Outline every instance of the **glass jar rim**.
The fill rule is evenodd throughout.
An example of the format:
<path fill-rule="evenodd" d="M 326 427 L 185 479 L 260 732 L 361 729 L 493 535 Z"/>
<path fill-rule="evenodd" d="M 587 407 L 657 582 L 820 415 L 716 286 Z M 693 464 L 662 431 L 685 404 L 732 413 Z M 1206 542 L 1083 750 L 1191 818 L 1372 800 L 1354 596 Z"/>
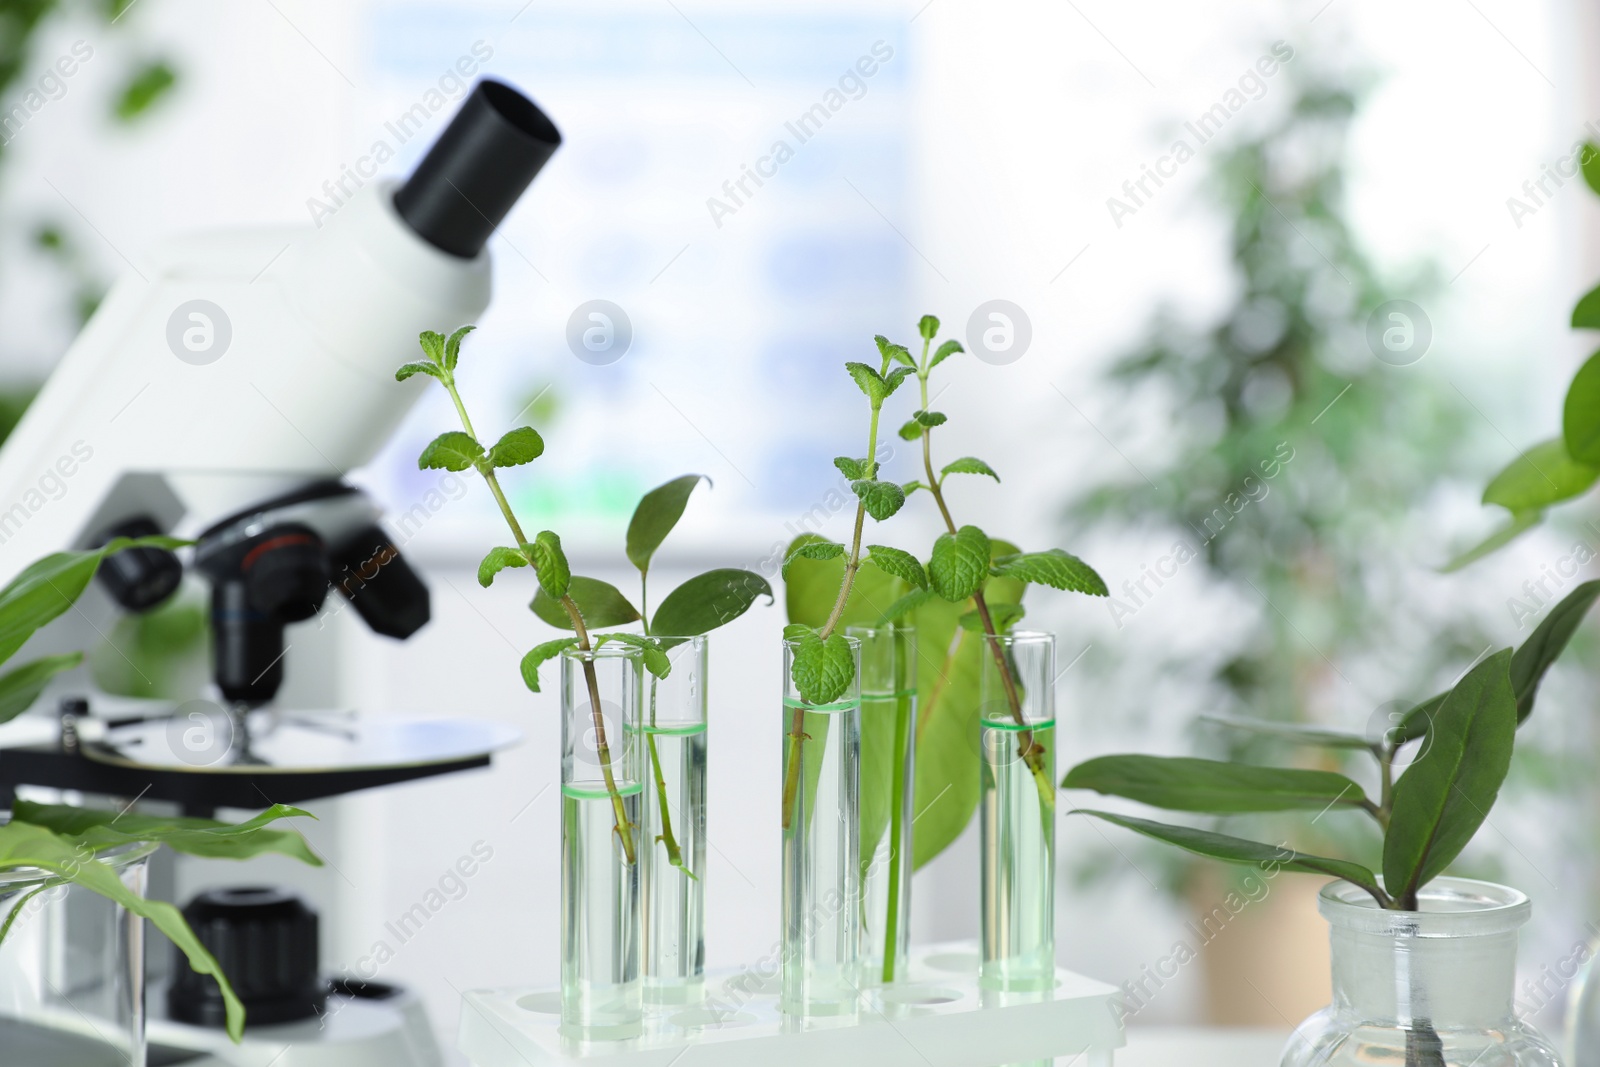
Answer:
<path fill-rule="evenodd" d="M 97 853 L 92 858 L 119 871 L 143 861 L 160 848 L 160 842 L 132 842 L 112 847 Z M 0 894 L 8 894 L 17 890 L 61 880 L 60 874 L 36 867 L 19 867 L 0 871 Z M 9 815 L 0 814 L 0 822 L 9 822 Z"/>
<path fill-rule="evenodd" d="M 913 624 L 896 619 L 878 624 L 855 623 L 847 625 L 844 630 L 846 637 L 858 632 L 871 638 L 880 634 L 896 633 L 901 634 L 913 634 L 916 628 Z"/>
<path fill-rule="evenodd" d="M 618 641 L 612 641 L 587 650 L 576 647 L 565 648 L 561 652 L 562 658 L 580 661 L 592 661 L 602 659 L 611 659 L 642 658 L 643 649 Z"/>
<path fill-rule="evenodd" d="M 845 641 L 849 644 L 852 649 L 860 647 L 861 639 L 847 635 L 840 635 L 836 632 L 834 636 L 842 636 Z M 798 647 L 801 638 L 787 636 L 782 638 L 783 643 L 786 647 L 793 648 Z"/>
<path fill-rule="evenodd" d="M 1056 635 L 1052 632 L 1031 630 L 1014 630 L 1007 634 L 991 635 L 986 635 L 986 640 L 997 641 L 1003 645 L 1031 644 L 1048 642 L 1053 643 Z"/>
<path fill-rule="evenodd" d="M 1514 931 L 1526 923 L 1532 912 L 1531 898 L 1517 889 L 1495 883 L 1465 878 L 1443 877 L 1431 881 L 1418 892 L 1420 911 L 1383 910 L 1366 890 L 1344 880 L 1327 883 L 1318 894 L 1318 911 L 1336 929 L 1394 937 L 1458 938 L 1494 935 Z"/>

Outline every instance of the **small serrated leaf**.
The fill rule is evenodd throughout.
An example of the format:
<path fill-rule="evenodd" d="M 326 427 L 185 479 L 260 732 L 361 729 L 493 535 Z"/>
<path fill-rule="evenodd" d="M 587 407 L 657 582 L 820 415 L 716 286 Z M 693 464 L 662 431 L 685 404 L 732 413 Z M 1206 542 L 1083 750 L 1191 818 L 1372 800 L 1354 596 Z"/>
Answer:
<path fill-rule="evenodd" d="M 946 475 L 957 473 L 984 475 L 993 478 L 997 483 L 1001 480 L 997 473 L 984 462 L 974 457 L 963 457 L 946 464 L 941 470 L 941 475 Z"/>
<path fill-rule="evenodd" d="M 863 363 L 851 361 L 845 364 L 847 370 L 860 389 L 874 405 L 880 404 L 887 394 L 887 386 L 883 378 L 871 367 Z"/>
<path fill-rule="evenodd" d="M 943 599 L 955 603 L 963 602 L 979 590 L 988 574 L 990 553 L 988 537 L 976 526 L 968 525 L 960 528 L 955 535 L 942 534 L 936 540 L 927 569 L 931 586 Z"/>
<path fill-rule="evenodd" d="M 404 381 L 417 374 L 425 374 L 438 379 L 443 379 L 440 370 L 434 363 L 424 360 L 407 362 L 396 370 L 395 377 L 397 381 Z"/>
<path fill-rule="evenodd" d="M 479 564 L 476 578 L 481 586 L 487 588 L 491 585 L 496 575 L 503 569 L 528 566 L 527 558 L 521 550 L 507 547 L 498 546 L 491 549 Z"/>
<path fill-rule="evenodd" d="M 904 495 L 909 498 L 916 490 L 929 488 L 925 484 L 919 481 L 914 481 L 905 483 L 901 486 Z"/>
<path fill-rule="evenodd" d="M 915 414 L 915 421 L 923 426 L 932 428 L 944 424 L 947 420 L 947 416 L 939 412 L 918 410 Z"/>
<path fill-rule="evenodd" d="M 912 419 L 901 426 L 898 431 L 898 436 L 907 441 L 913 441 L 919 439 L 925 431 L 924 427 L 917 419 Z"/>
<path fill-rule="evenodd" d="M 419 334 L 419 344 L 424 352 L 432 362 L 443 367 L 445 337 L 441 334 L 433 331 L 424 331 Z"/>
<path fill-rule="evenodd" d="M 919 561 L 910 553 L 900 549 L 881 545 L 868 545 L 869 555 L 865 562 L 871 563 L 887 573 L 919 589 L 926 587 L 927 577 L 924 569 Z"/>
<path fill-rule="evenodd" d="M 792 563 L 800 559 L 825 560 L 835 559 L 845 554 L 845 547 L 840 543 L 824 541 L 808 541 L 795 547 L 783 562 L 780 575 L 787 580 Z"/>
<path fill-rule="evenodd" d="M 457 366 L 461 342 L 465 336 L 474 330 L 475 326 L 470 324 L 461 326 L 451 334 L 444 344 L 443 357 L 443 365 L 446 370 L 453 372 Z"/>
<path fill-rule="evenodd" d="M 859 480 L 851 484 L 852 491 L 859 497 L 867 512 L 877 521 L 885 521 L 899 511 L 905 501 L 905 493 L 898 484 L 875 480 Z"/>
<path fill-rule="evenodd" d="M 848 479 L 857 480 L 866 476 L 866 461 L 842 456 L 834 458 L 833 465 Z"/>
<path fill-rule="evenodd" d="M 533 428 L 524 426 L 508 431 L 490 450 L 487 457 L 490 465 L 496 468 L 511 467 L 528 463 L 542 455 L 546 446 L 542 438 Z"/>
<path fill-rule="evenodd" d="M 965 351 L 958 341 L 949 340 L 939 346 L 929 364 L 930 370 L 950 356 Z"/>
<path fill-rule="evenodd" d="M 541 692 L 538 672 L 543 663 L 558 655 L 567 648 L 576 647 L 577 637 L 567 637 L 542 643 L 525 654 L 520 663 L 520 671 L 526 687 L 531 691 L 536 693 Z"/>
<path fill-rule="evenodd" d="M 885 380 L 885 397 L 893 394 L 904 380 L 915 372 L 912 366 L 900 366 L 890 372 Z"/>
<path fill-rule="evenodd" d="M 1084 561 L 1060 549 L 1053 549 L 1042 552 L 1012 554 L 998 558 L 991 564 L 994 575 L 1015 578 L 1022 581 L 1048 585 L 1059 590 L 1072 591 L 1094 596 L 1108 596 L 1108 590 L 1102 578 Z"/>
<path fill-rule="evenodd" d="M 824 705 L 839 699 L 848 691 L 855 676 L 854 652 L 844 635 L 833 633 L 825 640 L 815 631 L 808 629 L 798 637 L 798 645 L 793 654 L 792 677 L 802 699 L 810 705 Z"/>
<path fill-rule="evenodd" d="M 545 530 L 536 535 L 533 552 L 536 572 L 542 591 L 557 602 L 568 593 L 572 577 L 570 567 L 561 545 L 560 538 L 553 531 Z"/>
<path fill-rule="evenodd" d="M 919 334 L 926 341 L 931 341 L 938 331 L 940 320 L 932 315 L 923 315 L 919 321 Z"/>
<path fill-rule="evenodd" d="M 466 470 L 485 454 L 482 445 L 471 436 L 461 431 L 449 431 L 434 439 L 423 451 L 418 460 L 419 469 L 442 469 L 454 472 Z"/>

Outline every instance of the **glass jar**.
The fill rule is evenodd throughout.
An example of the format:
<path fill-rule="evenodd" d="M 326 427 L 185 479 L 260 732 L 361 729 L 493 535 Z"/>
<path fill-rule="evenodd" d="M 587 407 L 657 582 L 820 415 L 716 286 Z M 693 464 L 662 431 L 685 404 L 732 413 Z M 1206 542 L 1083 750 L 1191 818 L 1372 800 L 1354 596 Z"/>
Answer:
<path fill-rule="evenodd" d="M 982 909 L 980 987 L 1021 993 L 1054 988 L 1055 792 L 1054 705 L 1055 651 L 1053 634 L 1019 631 L 1009 636 L 984 636 L 979 691 L 981 905 Z"/>
<path fill-rule="evenodd" d="M 643 787 L 640 733 L 642 654 L 637 648 L 609 643 L 591 651 L 570 648 L 562 654 L 562 856 L 561 919 L 562 1029 L 570 1036 L 585 1039 L 624 1039 L 642 1033 L 640 850 L 647 846 L 642 825 Z"/>
<path fill-rule="evenodd" d="M 917 688 L 916 637 L 912 626 L 892 625 L 879 627 L 851 626 L 845 631 L 861 644 L 860 804 L 861 905 L 859 918 L 863 983 L 888 984 L 905 975 L 909 954 L 915 736 Z"/>
<path fill-rule="evenodd" d="M 1540 1033 L 1516 1018 L 1513 1000 L 1518 931 L 1532 912 L 1528 897 L 1516 890 L 1486 882 L 1440 877 L 1419 891 L 1419 912 L 1381 910 L 1369 895 L 1349 882 L 1332 882 L 1319 893 L 1319 910 L 1331 927 L 1333 1004 L 1304 1021 L 1291 1037 L 1281 1061 L 1282 1067 L 1351 1067 L 1380 1063 L 1406 1067 L 1560 1067 L 1557 1053 Z"/>
<path fill-rule="evenodd" d="M 698 1003 L 704 992 L 704 893 L 706 873 L 706 793 L 708 638 L 662 638 L 671 666 L 668 678 L 645 677 L 642 722 L 647 777 L 644 843 L 641 855 L 644 898 L 644 995 L 647 1002 L 658 1004 Z"/>
<path fill-rule="evenodd" d="M 0 947 L 0 1062 L 29 1067 L 144 1067 L 144 920 L 94 892 L 39 871 L 16 870 L 0 873 L 0 922 L 10 926 Z M 125 846 L 99 854 L 97 859 L 114 869 L 125 887 L 141 897 L 146 893 L 147 861 L 157 845 Z"/>
<path fill-rule="evenodd" d="M 783 935 L 780 1009 L 791 1016 L 846 1016 L 857 1012 L 859 987 L 860 816 L 859 812 L 860 684 L 861 642 L 847 636 L 855 671 L 849 690 L 832 703 L 811 705 L 802 699 L 791 675 L 798 642 L 784 639 L 782 732 L 781 859 Z"/>

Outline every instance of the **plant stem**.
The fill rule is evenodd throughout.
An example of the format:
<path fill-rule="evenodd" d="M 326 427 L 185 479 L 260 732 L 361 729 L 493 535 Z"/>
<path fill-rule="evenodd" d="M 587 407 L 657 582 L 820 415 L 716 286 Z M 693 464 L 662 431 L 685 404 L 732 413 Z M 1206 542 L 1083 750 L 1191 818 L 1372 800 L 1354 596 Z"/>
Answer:
<path fill-rule="evenodd" d="M 606 786 L 614 811 L 616 832 L 628 864 L 633 865 L 637 857 L 632 824 L 615 781 L 610 750 L 606 738 L 597 676 L 592 656 L 584 655 L 582 662 L 592 717 L 596 732 L 596 748 Z M 533 555 L 526 546 L 527 539 L 492 468 L 485 466 L 480 471 L 512 533 L 518 549 L 530 567 L 536 567 Z M 580 610 L 570 596 L 563 595 L 560 602 L 573 624 L 580 650 L 585 653 L 592 653 L 592 645 Z M 476 435 L 452 374 L 446 371 L 442 381 L 455 407 L 465 432 L 476 441 Z"/>
<path fill-rule="evenodd" d="M 650 679 L 649 728 L 646 732 L 647 746 L 652 772 L 656 787 L 661 818 L 662 834 L 657 837 L 666 851 L 669 863 L 694 880 L 699 880 L 683 863 L 681 849 L 673 834 L 665 780 L 660 761 L 654 729 L 656 725 L 658 679 L 652 675 Z M 650 636 L 648 616 L 645 610 L 647 603 L 646 572 L 641 571 L 641 623 L 645 636 Z"/>
<path fill-rule="evenodd" d="M 911 727 L 911 700 L 903 688 L 906 682 L 899 678 L 898 669 L 894 678 L 896 710 L 894 761 L 891 779 L 890 804 L 890 863 L 888 881 L 888 912 L 884 929 L 884 961 L 882 979 L 886 984 L 895 981 L 896 946 L 898 938 L 905 806 L 903 798 L 907 785 L 905 772 Z"/>
<path fill-rule="evenodd" d="M 989 647 L 996 664 L 1006 696 L 1009 710 L 1016 723 L 1024 728 L 1018 735 L 1020 753 L 1033 775 L 1043 804 L 1048 811 L 1054 811 L 1054 786 L 1046 773 L 1044 764 L 1045 750 L 1027 727 L 1017 687 L 981 588 L 974 592 L 972 599 L 983 626 L 985 642 Z M 923 462 L 929 488 L 950 534 L 955 535 L 958 530 L 942 492 L 942 481 L 935 474 L 931 457 L 931 427 L 924 427 L 922 435 Z M 926 412 L 928 404 L 928 351 L 932 339 L 925 339 L 922 359 L 918 367 L 921 409 Z"/>

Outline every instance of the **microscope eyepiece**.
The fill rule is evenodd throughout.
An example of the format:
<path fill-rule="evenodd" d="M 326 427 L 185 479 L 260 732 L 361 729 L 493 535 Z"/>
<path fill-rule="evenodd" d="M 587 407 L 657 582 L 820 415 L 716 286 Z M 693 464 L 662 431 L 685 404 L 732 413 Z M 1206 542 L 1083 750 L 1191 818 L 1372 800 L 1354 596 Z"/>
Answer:
<path fill-rule="evenodd" d="M 128 611 L 137 613 L 148 611 L 162 604 L 178 589 L 183 577 L 183 564 L 173 552 L 161 548 L 141 547 L 122 551 L 106 558 L 99 567 L 96 577 L 117 603 Z M 161 534 L 162 530 L 150 517 L 140 516 L 128 520 L 106 530 L 97 543 L 103 545 L 117 537 L 135 538 Z"/>
<path fill-rule="evenodd" d="M 444 131 L 394 197 L 395 208 L 412 230 L 435 247 L 457 257 L 473 259 L 562 141 L 558 129 L 531 100 L 504 83 L 486 79 L 478 83 Z"/>

